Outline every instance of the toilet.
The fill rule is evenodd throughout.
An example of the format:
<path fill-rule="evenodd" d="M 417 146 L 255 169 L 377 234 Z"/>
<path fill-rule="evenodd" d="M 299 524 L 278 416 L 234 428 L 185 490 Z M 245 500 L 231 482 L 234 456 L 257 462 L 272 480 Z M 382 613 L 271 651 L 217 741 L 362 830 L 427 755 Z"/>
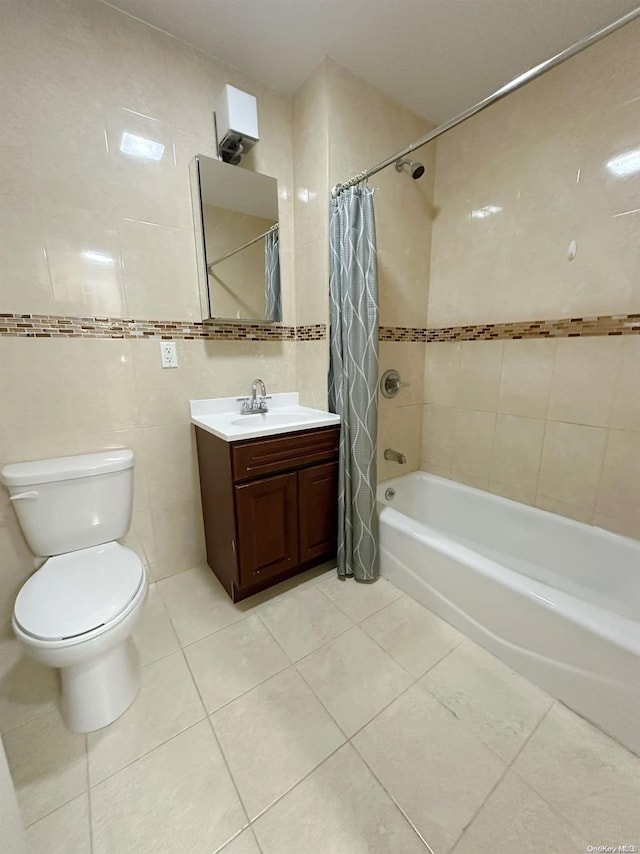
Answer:
<path fill-rule="evenodd" d="M 29 547 L 38 558 L 39 569 L 25 582 L 15 601 L 12 624 L 15 635 L 29 656 L 45 665 L 61 669 L 61 713 L 67 728 L 77 732 L 91 732 L 110 724 L 129 707 L 140 690 L 140 664 L 132 635 L 149 590 L 144 567 L 137 553 L 117 542 L 129 529 L 132 510 L 134 453 L 126 449 L 6 465 L 0 474 Z"/>

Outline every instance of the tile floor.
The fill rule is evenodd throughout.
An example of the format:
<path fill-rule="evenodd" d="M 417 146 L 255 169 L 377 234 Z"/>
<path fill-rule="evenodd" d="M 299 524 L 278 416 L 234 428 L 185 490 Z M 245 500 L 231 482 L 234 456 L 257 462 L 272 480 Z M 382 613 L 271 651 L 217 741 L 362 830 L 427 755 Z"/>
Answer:
<path fill-rule="evenodd" d="M 0 656 L 6 668 L 0 679 L 0 725 L 33 854 L 160 854 L 409 854 L 423 852 L 466 854 L 570 854 L 600 845 L 640 845 L 640 760 L 382 579 L 370 586 L 339 582 L 326 566 L 234 607 L 208 568 L 197 568 L 154 584 L 137 638 L 144 666 L 140 696 L 128 712 L 112 726 L 86 737 L 65 731 L 57 714 L 53 673 L 19 657 L 14 641 L 5 641 Z"/>

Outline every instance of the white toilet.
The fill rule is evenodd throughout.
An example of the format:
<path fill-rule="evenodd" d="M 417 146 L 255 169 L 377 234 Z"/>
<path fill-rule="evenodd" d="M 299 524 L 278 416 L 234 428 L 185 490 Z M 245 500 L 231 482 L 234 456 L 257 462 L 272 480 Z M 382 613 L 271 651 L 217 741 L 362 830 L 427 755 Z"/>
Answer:
<path fill-rule="evenodd" d="M 136 553 L 115 541 L 129 530 L 132 509 L 134 456 L 130 449 L 6 465 L 0 478 L 8 490 L 21 527 L 32 553 L 47 560 L 26 582 L 15 600 L 12 629 L 28 654 L 40 663 L 61 669 L 61 712 L 67 728 L 77 732 L 92 732 L 116 720 L 131 704 L 139 691 L 140 667 L 132 635 L 149 590 L 144 567 Z"/>

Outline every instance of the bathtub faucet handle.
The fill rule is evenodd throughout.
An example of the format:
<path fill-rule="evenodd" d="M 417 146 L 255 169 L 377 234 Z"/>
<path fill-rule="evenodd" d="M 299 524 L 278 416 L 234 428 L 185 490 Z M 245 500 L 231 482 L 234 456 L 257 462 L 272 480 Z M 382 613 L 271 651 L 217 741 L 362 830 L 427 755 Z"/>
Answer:
<path fill-rule="evenodd" d="M 386 398 L 392 398 L 396 396 L 401 388 L 406 387 L 410 384 L 401 380 L 399 372 L 394 369 L 389 369 L 383 374 L 380 381 L 380 388 L 382 395 Z"/>

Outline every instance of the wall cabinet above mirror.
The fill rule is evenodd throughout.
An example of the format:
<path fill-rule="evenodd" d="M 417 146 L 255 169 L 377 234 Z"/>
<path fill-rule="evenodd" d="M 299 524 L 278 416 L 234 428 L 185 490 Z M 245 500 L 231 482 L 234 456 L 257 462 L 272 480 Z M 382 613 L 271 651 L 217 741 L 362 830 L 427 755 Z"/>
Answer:
<path fill-rule="evenodd" d="M 280 242 L 277 180 L 271 177 L 198 154 L 192 165 L 191 177 L 203 318 L 238 321 L 278 322 L 282 320 L 279 251 Z"/>

